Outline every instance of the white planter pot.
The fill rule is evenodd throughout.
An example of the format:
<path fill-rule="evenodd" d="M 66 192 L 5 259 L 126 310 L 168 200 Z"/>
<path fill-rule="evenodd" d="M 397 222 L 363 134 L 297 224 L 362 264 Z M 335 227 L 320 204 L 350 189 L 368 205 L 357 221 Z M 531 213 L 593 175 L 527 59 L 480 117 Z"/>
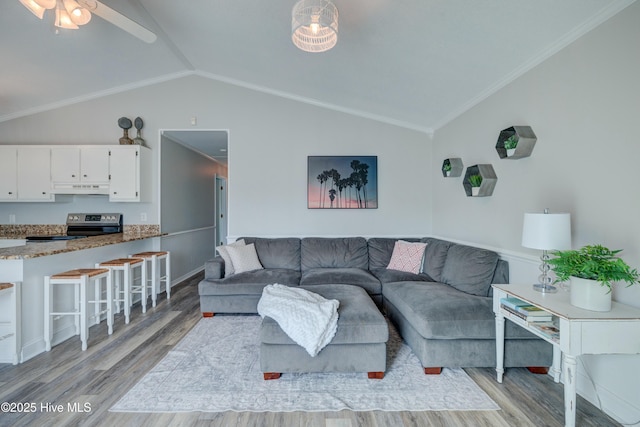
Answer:
<path fill-rule="evenodd" d="M 607 286 L 602 286 L 598 281 L 579 278 L 571 276 L 570 279 L 570 301 L 572 305 L 588 310 L 604 312 L 611 310 L 611 295 Z"/>
<path fill-rule="evenodd" d="M 480 188 L 481 187 L 471 187 L 471 192 L 472 196 L 478 196 Z"/>
<path fill-rule="evenodd" d="M 507 157 L 510 157 L 514 155 L 516 150 L 515 148 L 511 149 L 507 149 L 506 152 Z"/>

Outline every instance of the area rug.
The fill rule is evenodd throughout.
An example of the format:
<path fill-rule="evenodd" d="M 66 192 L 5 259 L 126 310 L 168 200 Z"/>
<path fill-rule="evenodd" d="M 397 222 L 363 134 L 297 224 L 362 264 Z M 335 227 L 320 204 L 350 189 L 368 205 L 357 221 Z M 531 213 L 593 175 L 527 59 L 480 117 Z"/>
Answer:
<path fill-rule="evenodd" d="M 425 375 L 418 360 L 391 325 L 387 353 L 387 371 L 383 380 L 368 379 L 366 373 L 329 373 L 283 374 L 279 380 L 264 381 L 259 362 L 259 332 L 260 318 L 256 316 L 216 316 L 201 319 L 187 335 L 168 354 L 109 410 L 115 412 L 212 412 L 235 411 L 267 412 L 314 411 L 339 411 L 344 409 L 362 411 L 498 410 L 499 406 L 461 369 L 443 369 L 442 375 Z"/>

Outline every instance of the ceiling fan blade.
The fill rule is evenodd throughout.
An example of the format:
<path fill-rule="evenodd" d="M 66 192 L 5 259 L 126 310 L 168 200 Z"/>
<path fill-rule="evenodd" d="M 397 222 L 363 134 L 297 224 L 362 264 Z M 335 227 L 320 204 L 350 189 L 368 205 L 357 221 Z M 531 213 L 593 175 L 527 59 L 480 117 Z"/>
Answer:
<path fill-rule="evenodd" d="M 157 38 L 156 34 L 111 8 L 96 0 L 76 0 L 80 5 L 98 16 L 138 38 L 148 43 L 153 43 Z"/>

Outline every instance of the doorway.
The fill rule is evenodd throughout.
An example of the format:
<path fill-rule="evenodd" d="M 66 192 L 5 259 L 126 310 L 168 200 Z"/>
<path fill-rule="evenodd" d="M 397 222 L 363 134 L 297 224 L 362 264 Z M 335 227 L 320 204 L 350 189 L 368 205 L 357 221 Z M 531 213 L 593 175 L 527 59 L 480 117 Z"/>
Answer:
<path fill-rule="evenodd" d="M 169 233 L 205 231 L 212 234 L 208 244 L 215 246 L 226 241 L 228 218 L 227 210 L 228 148 L 229 131 L 225 130 L 161 130 L 161 207 L 160 211 L 161 229 Z"/>

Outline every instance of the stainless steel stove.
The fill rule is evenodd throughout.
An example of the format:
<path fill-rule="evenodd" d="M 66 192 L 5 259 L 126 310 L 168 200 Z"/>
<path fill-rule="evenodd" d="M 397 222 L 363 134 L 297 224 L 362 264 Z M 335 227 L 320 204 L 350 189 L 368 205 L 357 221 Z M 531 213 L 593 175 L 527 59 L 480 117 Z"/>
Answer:
<path fill-rule="evenodd" d="M 123 232 L 123 215 L 119 213 L 69 213 L 66 221 L 67 229 L 67 235 L 46 235 L 26 236 L 27 242 L 42 242 L 64 240 L 69 240 L 93 236 L 117 233 Z"/>

